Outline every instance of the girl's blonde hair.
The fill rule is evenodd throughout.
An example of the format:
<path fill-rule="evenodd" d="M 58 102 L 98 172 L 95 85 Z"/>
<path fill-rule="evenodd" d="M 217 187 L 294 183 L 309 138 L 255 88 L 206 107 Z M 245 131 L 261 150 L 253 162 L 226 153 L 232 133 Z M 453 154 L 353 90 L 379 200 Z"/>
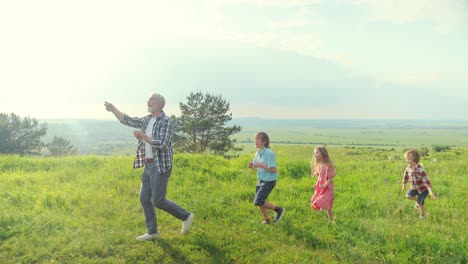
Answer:
<path fill-rule="evenodd" d="M 314 155 L 311 162 L 312 174 L 323 164 L 328 166 L 332 166 L 333 168 L 333 163 L 329 156 L 327 149 L 323 146 L 319 146 L 314 149 L 314 153 L 315 151 L 319 151 L 321 154 L 323 158 L 321 162 L 319 164 L 317 161 Z"/>

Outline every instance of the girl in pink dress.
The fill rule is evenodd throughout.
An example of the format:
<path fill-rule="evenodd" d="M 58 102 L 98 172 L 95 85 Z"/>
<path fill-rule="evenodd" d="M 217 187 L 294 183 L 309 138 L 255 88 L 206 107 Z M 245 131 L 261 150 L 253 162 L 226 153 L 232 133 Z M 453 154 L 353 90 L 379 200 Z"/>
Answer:
<path fill-rule="evenodd" d="M 328 219 L 333 222 L 333 214 L 332 210 L 334 197 L 334 190 L 333 179 L 335 175 L 335 170 L 332 162 L 325 147 L 316 147 L 314 150 L 314 156 L 313 161 L 311 165 L 311 177 L 316 176 L 318 177 L 316 184 L 314 186 L 314 193 L 311 199 L 311 207 L 316 210 L 327 210 L 328 214 Z"/>

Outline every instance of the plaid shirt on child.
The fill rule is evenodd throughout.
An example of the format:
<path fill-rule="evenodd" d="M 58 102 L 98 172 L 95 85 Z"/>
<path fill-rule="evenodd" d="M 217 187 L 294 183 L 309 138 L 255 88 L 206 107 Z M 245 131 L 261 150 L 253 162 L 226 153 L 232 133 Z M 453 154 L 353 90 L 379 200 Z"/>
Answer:
<path fill-rule="evenodd" d="M 413 169 L 408 166 L 405 171 L 404 174 L 403 182 L 404 184 L 410 181 L 410 186 L 411 190 L 417 190 L 419 194 L 420 193 L 424 192 L 427 188 L 428 187 L 432 187 L 428 177 L 427 176 L 423 168 L 420 164 L 417 164 L 415 168 Z"/>
<path fill-rule="evenodd" d="M 172 149 L 172 139 L 174 131 L 170 118 L 161 110 L 161 116 L 157 117 L 156 121 L 153 126 L 152 133 L 153 131 L 152 140 L 152 150 L 156 167 L 159 173 L 163 173 L 172 169 L 173 152 Z M 138 128 L 144 133 L 152 116 L 150 115 L 141 118 L 133 117 L 129 117 L 126 113 L 122 122 L 122 123 L 128 126 Z M 133 168 L 142 168 L 145 164 L 145 141 L 140 140 L 137 147 L 135 160 L 134 161 Z"/>

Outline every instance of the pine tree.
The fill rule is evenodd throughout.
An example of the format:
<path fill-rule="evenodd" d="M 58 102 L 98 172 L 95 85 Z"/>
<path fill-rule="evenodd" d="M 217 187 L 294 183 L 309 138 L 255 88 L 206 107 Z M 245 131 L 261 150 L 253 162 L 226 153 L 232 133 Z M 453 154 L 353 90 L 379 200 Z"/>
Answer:
<path fill-rule="evenodd" d="M 230 127 L 225 124 L 232 119 L 232 113 L 228 113 L 230 106 L 228 102 L 219 95 L 213 95 L 208 93 L 204 94 L 199 92 L 191 93 L 187 98 L 187 104 L 180 103 L 181 117 L 171 117 L 174 120 L 176 133 L 174 137 L 175 148 L 179 151 L 193 153 L 212 153 L 220 155 L 225 155 L 229 152 L 236 152 L 242 149 L 235 146 L 236 140 L 230 139 L 231 135 L 240 132 L 242 128 L 235 125 Z"/>

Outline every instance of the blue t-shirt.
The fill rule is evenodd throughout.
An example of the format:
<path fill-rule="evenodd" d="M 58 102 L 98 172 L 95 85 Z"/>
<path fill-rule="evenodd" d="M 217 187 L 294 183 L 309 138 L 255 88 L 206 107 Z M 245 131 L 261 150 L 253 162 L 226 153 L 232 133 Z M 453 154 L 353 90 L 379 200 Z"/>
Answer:
<path fill-rule="evenodd" d="M 255 155 L 253 162 L 260 162 L 266 164 L 269 168 L 277 167 L 276 162 L 276 158 L 274 152 L 269 148 L 265 147 L 261 150 L 258 150 Z M 257 171 L 257 176 L 259 180 L 266 181 L 273 181 L 277 179 L 277 173 L 272 173 L 262 168 L 258 168 Z"/>

